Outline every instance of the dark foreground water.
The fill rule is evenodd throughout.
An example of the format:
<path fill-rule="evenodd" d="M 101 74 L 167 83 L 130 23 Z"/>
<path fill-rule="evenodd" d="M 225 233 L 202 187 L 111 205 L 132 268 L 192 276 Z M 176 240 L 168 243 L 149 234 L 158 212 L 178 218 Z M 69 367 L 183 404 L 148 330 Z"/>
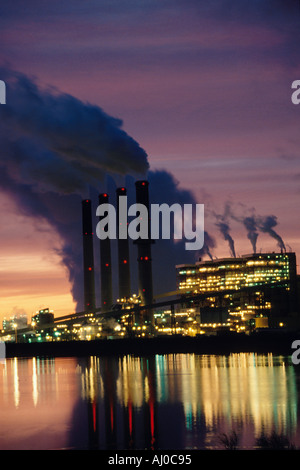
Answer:
<path fill-rule="evenodd" d="M 300 417 L 298 404 L 300 395 L 300 366 L 294 366 L 288 357 L 268 355 L 244 354 L 233 354 L 229 356 L 208 356 L 189 354 L 171 354 L 147 358 L 128 356 L 120 357 L 59 358 L 48 359 L 30 358 L 16 358 L 8 359 L 0 365 L 0 449 L 159 449 L 223 449 L 219 434 L 235 431 L 239 437 L 239 448 L 252 449 L 256 438 L 273 430 L 288 436 L 291 442 L 300 448 Z"/>

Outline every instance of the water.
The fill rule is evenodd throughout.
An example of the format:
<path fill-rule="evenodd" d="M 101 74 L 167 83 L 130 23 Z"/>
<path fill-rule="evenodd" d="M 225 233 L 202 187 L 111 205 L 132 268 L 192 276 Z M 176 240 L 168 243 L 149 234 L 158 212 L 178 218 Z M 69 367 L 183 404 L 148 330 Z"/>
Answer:
<path fill-rule="evenodd" d="M 255 440 L 263 431 L 267 434 L 274 430 L 279 433 L 284 433 L 296 447 L 300 446 L 298 399 L 300 392 L 299 369 L 291 363 L 289 358 L 270 355 L 242 354 L 233 354 L 229 356 L 207 356 L 191 354 L 174 354 L 147 358 L 130 356 L 118 357 L 62 358 L 19 358 L 7 359 L 0 367 L 0 449 L 124 449 L 223 449 L 220 439 L 220 433 L 230 434 L 233 429 L 239 437 L 239 448 L 252 449 L 255 445 Z"/>

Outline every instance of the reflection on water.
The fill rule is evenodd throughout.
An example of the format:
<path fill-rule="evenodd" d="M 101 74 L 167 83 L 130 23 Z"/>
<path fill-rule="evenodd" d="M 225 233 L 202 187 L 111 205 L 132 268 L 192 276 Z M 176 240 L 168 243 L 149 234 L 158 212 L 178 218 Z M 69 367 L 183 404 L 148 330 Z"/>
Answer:
<path fill-rule="evenodd" d="M 58 448 L 99 449 L 189 449 L 222 448 L 219 438 L 220 433 L 235 430 L 240 438 L 240 447 L 251 449 L 262 432 L 269 433 L 274 429 L 287 435 L 296 446 L 300 445 L 298 425 L 299 370 L 287 358 L 270 355 L 238 354 L 227 356 L 207 356 L 191 354 L 162 355 L 143 357 L 126 356 L 122 357 L 57 358 L 49 359 L 8 359 L 0 367 L 0 449 L 54 449 Z"/>

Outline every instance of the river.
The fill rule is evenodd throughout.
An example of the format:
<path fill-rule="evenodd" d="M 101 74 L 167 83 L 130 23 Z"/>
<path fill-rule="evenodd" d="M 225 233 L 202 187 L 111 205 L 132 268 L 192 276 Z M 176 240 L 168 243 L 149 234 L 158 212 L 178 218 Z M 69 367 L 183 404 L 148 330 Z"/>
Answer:
<path fill-rule="evenodd" d="M 118 357 L 52 358 L 9 358 L 0 363 L 0 450 L 107 449 L 225 449 L 220 437 L 224 433 L 228 436 L 234 431 L 238 437 L 238 448 L 243 449 L 254 449 L 258 438 L 263 432 L 268 435 L 273 431 L 284 434 L 296 447 L 300 447 L 300 427 L 298 403 L 300 394 L 300 369 L 292 363 L 289 357 L 266 354 L 239 353 L 224 356 L 218 355 L 175 354 L 142 357 L 127 355 Z"/>

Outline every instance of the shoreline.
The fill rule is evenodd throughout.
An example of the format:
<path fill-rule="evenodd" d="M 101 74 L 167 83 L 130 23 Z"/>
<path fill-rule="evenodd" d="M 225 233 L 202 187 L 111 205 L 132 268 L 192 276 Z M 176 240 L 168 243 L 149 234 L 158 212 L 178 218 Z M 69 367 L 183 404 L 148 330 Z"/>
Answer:
<path fill-rule="evenodd" d="M 300 332 L 263 332 L 247 335 L 242 333 L 234 334 L 226 334 L 218 336 L 207 336 L 203 335 L 195 337 L 181 336 L 165 336 L 149 338 L 133 338 L 103 339 L 87 341 L 74 341 L 27 343 L 6 343 L 6 358 L 21 357 L 72 357 L 95 356 L 112 356 L 137 355 L 141 356 L 186 353 L 216 355 L 226 355 L 234 353 L 254 353 L 263 354 L 272 353 L 278 355 L 289 355 L 293 354 L 292 342 L 300 338 Z"/>

